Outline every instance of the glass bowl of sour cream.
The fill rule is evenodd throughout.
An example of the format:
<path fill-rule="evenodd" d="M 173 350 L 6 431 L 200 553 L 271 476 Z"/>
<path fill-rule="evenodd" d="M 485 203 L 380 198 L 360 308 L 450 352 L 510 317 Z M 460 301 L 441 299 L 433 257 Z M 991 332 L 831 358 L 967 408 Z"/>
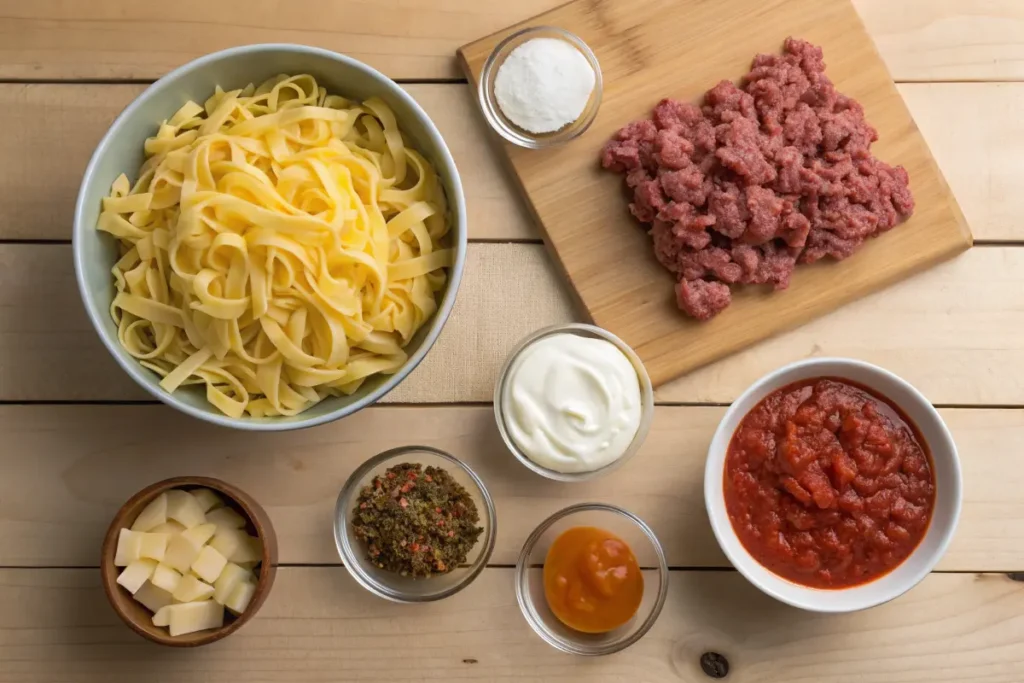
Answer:
<path fill-rule="evenodd" d="M 653 386 L 641 360 L 627 344 L 607 330 L 588 324 L 572 323 L 542 329 L 525 338 L 510 354 L 501 371 L 494 393 L 494 410 L 499 431 L 509 451 L 528 468 L 549 479 L 568 482 L 589 480 L 606 474 L 621 466 L 639 450 L 650 429 L 654 410 Z"/>
<path fill-rule="evenodd" d="M 481 72 L 478 91 L 479 102 L 485 118 L 493 129 L 506 140 L 524 148 L 539 149 L 567 142 L 581 136 L 595 119 L 601 102 L 603 86 L 600 66 L 594 53 L 581 38 L 561 28 L 549 26 L 536 26 L 523 29 L 508 36 L 497 45 L 487 59 Z"/>

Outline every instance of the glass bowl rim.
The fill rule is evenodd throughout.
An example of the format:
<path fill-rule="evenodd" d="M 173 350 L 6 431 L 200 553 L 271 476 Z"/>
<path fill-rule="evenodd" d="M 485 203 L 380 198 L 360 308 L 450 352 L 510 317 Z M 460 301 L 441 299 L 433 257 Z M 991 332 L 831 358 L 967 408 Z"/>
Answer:
<path fill-rule="evenodd" d="M 481 70 L 477 90 L 479 106 L 489 126 L 506 141 L 523 148 L 537 150 L 556 146 L 578 138 L 589 129 L 596 117 L 603 98 L 603 77 L 599 61 L 590 46 L 577 35 L 563 28 L 549 25 L 538 25 L 522 28 L 512 33 L 497 43 L 488 55 Z M 591 97 L 593 102 L 586 107 L 577 120 L 552 133 L 536 134 L 509 126 L 498 112 L 498 106 L 489 84 L 492 80 L 491 73 L 501 66 L 496 63 L 497 56 L 512 45 L 531 35 L 529 34 L 554 33 L 580 51 L 595 73 L 595 81 Z"/>
<path fill-rule="evenodd" d="M 516 563 L 515 578 L 516 598 L 523 616 L 537 635 L 550 645 L 566 653 L 585 656 L 600 656 L 616 653 L 636 643 L 654 626 L 666 602 L 669 579 L 668 563 L 661 544 L 654 532 L 640 517 L 621 507 L 609 503 L 585 502 L 571 505 L 552 514 L 536 527 L 525 542 Z M 529 567 L 528 562 L 537 541 L 557 522 L 578 513 L 591 511 L 608 512 L 626 518 L 640 529 L 654 548 L 658 561 L 659 590 L 649 614 L 638 628 L 626 638 L 603 646 L 582 646 L 556 637 L 547 630 L 536 616 L 531 599 L 523 592 L 523 580 Z"/>
<path fill-rule="evenodd" d="M 564 323 L 541 328 L 521 339 L 509 353 L 499 372 L 493 396 L 492 403 L 498 430 L 507 449 L 526 467 L 536 473 L 551 480 L 570 483 L 596 479 L 616 470 L 635 456 L 646 440 L 652 424 L 655 408 L 653 386 L 648 371 L 637 353 L 617 335 L 603 328 L 587 323 Z M 599 469 L 586 472 L 564 473 L 541 466 L 530 459 L 515 443 L 508 431 L 502 410 L 504 390 L 509 378 L 509 373 L 522 353 L 534 343 L 548 336 L 562 332 L 571 333 L 584 333 L 598 337 L 613 344 L 619 351 L 623 353 L 637 372 L 641 396 L 641 414 L 640 423 L 632 441 L 621 457 Z"/>
<path fill-rule="evenodd" d="M 349 574 L 365 589 L 381 598 L 402 603 L 427 603 L 450 597 L 472 583 L 486 567 L 494 548 L 497 534 L 497 516 L 494 501 L 482 480 L 472 468 L 451 454 L 431 446 L 417 445 L 407 445 L 386 450 L 364 461 L 348 478 L 339 493 L 335 507 L 334 533 L 337 550 Z M 423 452 L 438 457 L 463 471 L 476 486 L 484 503 L 486 522 L 486 536 L 481 540 L 484 544 L 476 561 L 468 567 L 465 575 L 454 585 L 442 591 L 425 595 L 412 594 L 392 587 L 374 579 L 365 571 L 356 557 L 356 550 L 349 538 L 348 525 L 348 509 L 344 502 L 371 472 L 390 460 L 403 456 Z"/>

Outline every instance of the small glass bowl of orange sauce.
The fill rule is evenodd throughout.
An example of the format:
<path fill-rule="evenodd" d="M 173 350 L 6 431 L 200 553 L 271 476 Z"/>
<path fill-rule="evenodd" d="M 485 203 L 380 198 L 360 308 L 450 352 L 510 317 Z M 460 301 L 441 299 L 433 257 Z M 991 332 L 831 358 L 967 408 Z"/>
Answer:
<path fill-rule="evenodd" d="M 597 503 L 582 503 L 563 509 L 542 522 L 527 539 L 516 564 L 516 597 L 526 620 L 538 635 L 552 646 L 567 653 L 590 656 L 612 654 L 632 645 L 647 633 L 656 621 L 665 602 L 668 586 L 668 566 L 660 542 L 647 524 L 633 513 L 612 505 Z"/>

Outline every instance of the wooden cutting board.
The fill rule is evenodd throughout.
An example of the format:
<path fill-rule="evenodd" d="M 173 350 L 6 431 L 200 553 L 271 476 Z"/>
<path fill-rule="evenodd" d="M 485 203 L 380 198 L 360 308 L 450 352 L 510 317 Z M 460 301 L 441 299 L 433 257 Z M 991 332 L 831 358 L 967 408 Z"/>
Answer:
<path fill-rule="evenodd" d="M 602 67 L 604 95 L 597 119 L 583 136 L 563 146 L 546 150 L 527 150 L 499 141 L 550 248 L 594 323 L 620 336 L 638 352 L 656 386 L 783 330 L 802 324 L 970 248 L 973 240 L 960 210 L 850 0 L 578 0 L 460 48 L 459 57 L 474 88 L 488 54 L 503 37 L 526 26 L 546 25 L 562 27 L 581 37 L 594 51 Z M 624 124 L 647 115 L 661 98 L 672 97 L 696 102 L 721 79 L 739 80 L 757 52 L 779 53 L 787 36 L 803 38 L 823 47 L 828 74 L 841 92 L 860 101 L 880 136 L 872 151 L 884 161 L 907 168 L 917 209 L 911 220 L 869 243 L 847 261 L 798 266 L 789 289 L 778 293 L 755 285 L 734 288 L 732 305 L 708 323 L 694 322 L 676 308 L 672 275 L 656 262 L 647 233 L 629 213 L 622 175 L 600 169 L 599 157 L 603 144 Z"/>

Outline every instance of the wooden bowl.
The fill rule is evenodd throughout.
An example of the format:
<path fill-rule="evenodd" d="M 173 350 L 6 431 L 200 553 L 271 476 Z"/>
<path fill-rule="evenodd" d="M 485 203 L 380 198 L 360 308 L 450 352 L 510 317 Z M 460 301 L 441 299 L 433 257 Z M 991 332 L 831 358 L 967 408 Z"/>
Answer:
<path fill-rule="evenodd" d="M 118 616 L 134 631 L 145 638 L 159 644 L 174 647 L 197 647 L 217 641 L 235 632 L 254 616 L 267 598 L 275 578 L 277 561 L 277 546 L 276 537 L 268 515 L 252 497 L 235 487 L 215 478 L 191 476 L 172 478 L 153 484 L 138 492 L 121 507 L 110 525 L 102 546 L 101 569 L 103 587 L 110 602 Z M 256 589 L 248 608 L 239 617 L 226 610 L 223 627 L 171 637 L 167 629 L 152 625 L 152 613 L 115 581 L 122 569 L 114 565 L 115 552 L 121 528 L 129 528 L 148 503 L 164 492 L 176 488 L 191 489 L 201 487 L 209 488 L 222 496 L 227 506 L 232 508 L 247 520 L 246 531 L 262 540 L 263 552 Z"/>

